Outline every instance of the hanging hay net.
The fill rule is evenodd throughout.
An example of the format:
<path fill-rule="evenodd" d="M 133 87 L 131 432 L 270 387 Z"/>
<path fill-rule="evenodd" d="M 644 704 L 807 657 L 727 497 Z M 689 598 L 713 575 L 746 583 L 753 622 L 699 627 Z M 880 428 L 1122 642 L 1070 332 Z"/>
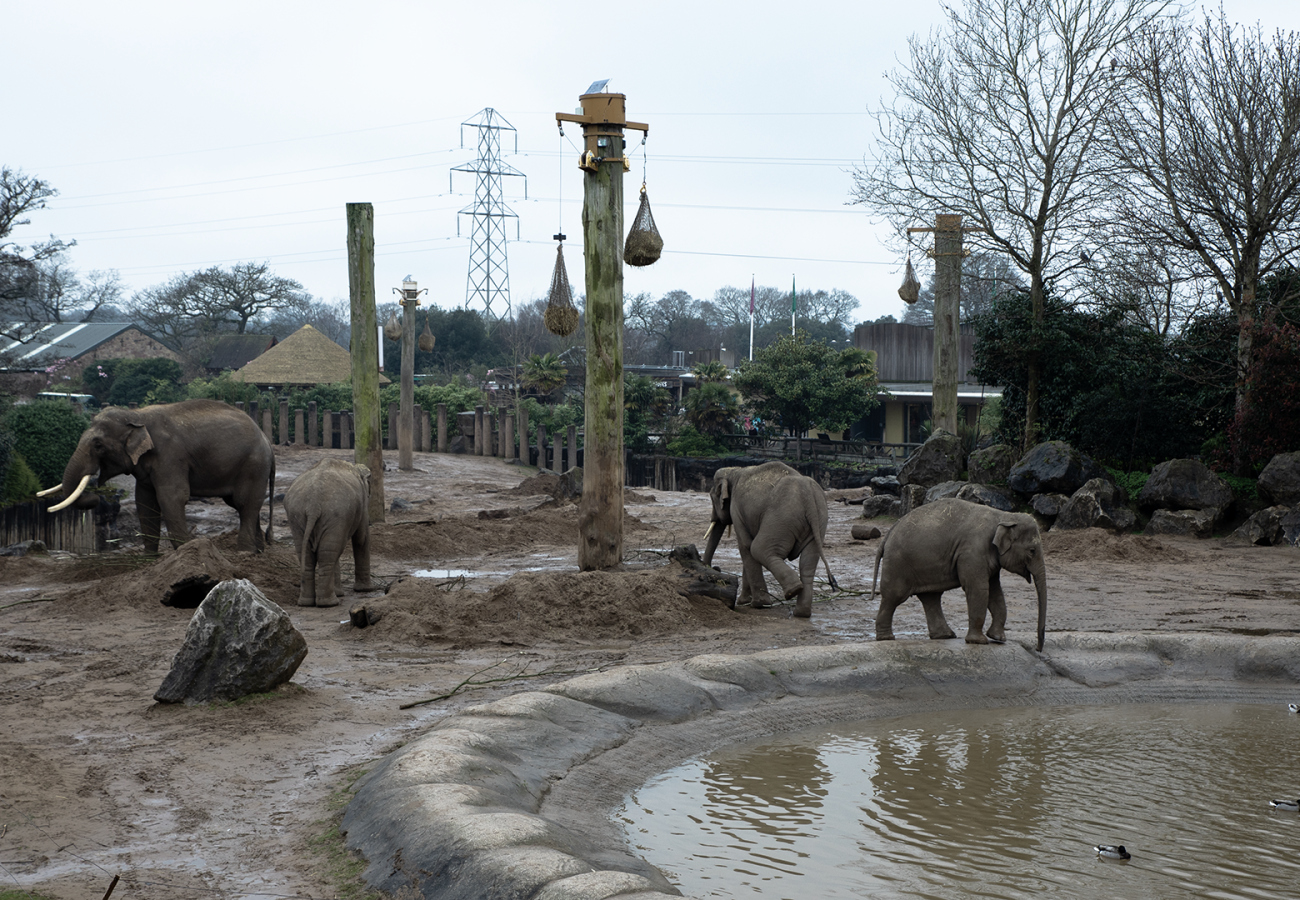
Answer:
<path fill-rule="evenodd" d="M 435 345 L 435 337 L 431 331 L 427 317 L 426 317 L 424 329 L 418 338 L 418 346 L 421 351 L 427 353 L 432 351 Z"/>
<path fill-rule="evenodd" d="M 651 265 L 659 259 L 663 248 L 663 240 L 656 228 L 652 214 L 645 185 L 643 183 L 640 193 L 640 205 L 633 224 L 627 235 L 623 260 L 629 265 L 640 267 Z"/>
<path fill-rule="evenodd" d="M 402 335 L 402 326 L 397 318 L 395 313 L 390 313 L 390 316 L 383 328 L 384 334 L 390 341 L 399 341 Z"/>
<path fill-rule="evenodd" d="M 562 337 L 572 334 L 578 325 L 579 315 L 572 301 L 572 294 L 562 252 L 562 243 L 557 248 L 557 258 L 552 278 L 548 299 L 548 304 L 544 314 L 544 323 L 550 332 Z"/>
<path fill-rule="evenodd" d="M 898 290 L 899 297 L 910 305 L 918 302 L 920 285 L 909 256 L 906 263 L 905 274 L 902 284 Z"/>

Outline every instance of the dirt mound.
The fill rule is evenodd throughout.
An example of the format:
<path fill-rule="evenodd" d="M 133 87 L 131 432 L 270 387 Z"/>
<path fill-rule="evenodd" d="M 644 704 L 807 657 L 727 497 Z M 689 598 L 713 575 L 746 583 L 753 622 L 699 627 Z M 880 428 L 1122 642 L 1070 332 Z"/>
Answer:
<path fill-rule="evenodd" d="M 383 617 L 364 634 L 388 641 L 418 643 L 438 641 L 464 646 L 488 643 L 519 645 L 578 643 L 634 639 L 728 625 L 740 616 L 719 601 L 686 599 L 678 593 L 675 567 L 630 572 L 518 573 L 486 594 L 463 590 L 463 582 L 408 578 L 396 584 L 387 596 L 366 603 Z"/>
<path fill-rule="evenodd" d="M 1049 564 L 1054 559 L 1077 561 L 1180 562 L 1188 560 L 1188 555 L 1184 550 L 1164 543 L 1157 539 L 1139 535 L 1117 535 L 1100 528 L 1057 531 L 1053 530 L 1043 536 L 1043 542 Z"/>
<path fill-rule="evenodd" d="M 122 607 L 133 608 L 157 606 L 174 586 L 183 582 L 194 583 L 200 575 L 217 582 L 234 578 L 251 580 L 268 598 L 282 606 L 295 605 L 298 594 L 298 565 L 292 546 L 278 543 L 259 555 L 235 550 L 237 535 L 230 533 L 214 539 L 198 537 L 155 559 L 139 554 L 90 558 L 80 564 L 100 572 L 98 581 L 68 592 L 61 602 L 72 606 L 110 612 Z"/>
<path fill-rule="evenodd" d="M 555 506 L 548 504 L 527 511 L 503 510 L 504 517 L 479 518 L 479 513 L 373 526 L 371 530 L 371 551 L 373 556 L 389 559 L 436 561 L 480 554 L 484 552 L 524 551 L 541 546 L 577 547 L 578 506 L 564 503 Z M 625 533 L 655 531 L 655 527 L 625 513 L 624 523 Z"/>

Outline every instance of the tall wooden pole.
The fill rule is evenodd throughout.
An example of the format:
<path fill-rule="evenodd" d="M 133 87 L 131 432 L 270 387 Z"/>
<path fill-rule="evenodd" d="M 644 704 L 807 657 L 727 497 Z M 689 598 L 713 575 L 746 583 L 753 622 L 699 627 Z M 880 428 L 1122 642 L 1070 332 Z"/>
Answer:
<path fill-rule="evenodd" d="M 379 349 L 374 280 L 373 206 L 369 203 L 348 203 L 347 208 L 347 235 L 351 312 L 351 360 L 353 391 L 353 413 L 356 441 L 353 459 L 371 469 L 369 511 L 371 524 L 385 522 L 385 504 L 383 482 L 382 434 L 380 419 L 379 382 Z"/>
<path fill-rule="evenodd" d="M 934 329 L 932 411 L 932 432 L 940 429 L 956 436 L 958 405 L 959 313 L 962 254 L 962 215 L 938 215 L 936 219 L 934 252 L 935 262 Z"/>
<path fill-rule="evenodd" d="M 418 297 L 412 281 L 412 287 L 408 292 L 405 281 L 402 293 L 403 323 L 401 342 L 401 358 L 398 429 L 399 470 L 404 471 L 413 471 L 413 420 L 414 412 L 413 389 L 413 378 L 415 343 L 415 315 L 418 304 Z"/>
<path fill-rule="evenodd" d="M 623 215 L 624 127 L 648 131 L 647 125 L 625 121 L 625 95 L 597 92 L 581 95 L 581 115 L 556 114 L 557 120 L 582 123 L 584 148 L 579 167 L 585 172 L 583 222 L 586 299 L 585 334 L 586 345 L 585 436 L 583 491 L 580 502 L 578 559 L 581 570 L 606 569 L 619 565 L 622 559 L 624 506 L 623 381 Z M 545 450 L 543 446 L 538 466 L 544 466 Z"/>

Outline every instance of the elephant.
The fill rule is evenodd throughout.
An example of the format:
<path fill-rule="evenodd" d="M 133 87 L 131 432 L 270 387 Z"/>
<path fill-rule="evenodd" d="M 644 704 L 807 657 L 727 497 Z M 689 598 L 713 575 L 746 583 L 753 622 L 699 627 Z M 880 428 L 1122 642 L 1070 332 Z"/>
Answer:
<path fill-rule="evenodd" d="M 99 413 L 84 432 L 65 469 L 61 485 L 39 493 L 44 497 L 62 491 L 66 499 L 49 509 L 53 512 L 73 505 L 81 510 L 95 507 L 99 501 L 97 495 L 83 493 L 92 476 L 98 473 L 100 485 L 123 473 L 136 476 L 136 503 L 145 551 L 157 554 L 164 520 L 173 548 L 193 537 L 185 522 L 184 508 L 190 497 L 220 497 L 240 514 L 237 550 L 257 552 L 272 540 L 275 464 L 273 447 L 247 414 L 220 401 L 191 400 L 137 409 L 111 407 Z M 264 533 L 259 530 L 262 499 L 269 498 L 271 515 Z"/>
<path fill-rule="evenodd" d="M 294 480 L 285 494 L 283 502 L 300 563 L 302 578 L 298 606 L 338 606 L 337 597 L 343 594 L 338 575 L 338 561 L 346 542 L 351 539 L 355 570 L 353 590 L 358 591 L 382 590 L 383 586 L 372 583 L 369 544 L 369 468 L 343 460 L 326 458 L 318 462 Z M 324 569 L 324 583 L 320 592 L 316 590 L 316 569 L 318 564 Z"/>
<path fill-rule="evenodd" d="M 772 605 L 762 570 L 768 569 L 781 585 L 786 599 L 798 598 L 792 615 L 808 619 L 812 612 L 813 580 L 819 558 L 823 561 L 831 588 L 838 587 L 826 561 L 823 543 L 829 518 L 824 492 L 818 483 L 783 463 L 774 461 L 751 467 L 726 467 L 716 471 L 711 491 L 712 517 L 705 539 L 704 565 L 710 565 L 718 544 L 728 526 L 734 526 L 742 563 L 742 584 L 739 600 L 749 599 L 751 607 L 759 608 Z M 797 558 L 801 561 L 798 574 L 784 561 Z"/>
<path fill-rule="evenodd" d="M 948 639 L 956 636 L 945 620 L 940 602 L 943 591 L 961 586 L 966 596 L 969 620 L 966 643 L 1005 642 L 1006 602 L 999 580 L 1002 568 L 1033 582 L 1037 591 L 1038 617 L 1037 646 L 1041 652 L 1044 640 L 1047 594 L 1043 549 L 1037 522 L 1028 514 L 1010 513 L 956 498 L 933 501 L 910 511 L 886 535 L 877 551 L 871 596 L 875 597 L 876 579 L 884 559 L 884 572 L 880 582 L 881 601 L 876 620 L 876 640 L 893 640 L 892 620 L 895 609 L 913 594 L 922 601 L 931 639 Z M 993 617 L 986 636 L 982 629 L 988 611 Z"/>

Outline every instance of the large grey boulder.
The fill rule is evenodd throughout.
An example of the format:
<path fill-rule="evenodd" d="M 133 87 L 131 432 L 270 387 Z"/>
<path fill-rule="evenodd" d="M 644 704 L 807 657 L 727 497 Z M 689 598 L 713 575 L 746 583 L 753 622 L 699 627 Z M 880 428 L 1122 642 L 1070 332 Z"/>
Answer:
<path fill-rule="evenodd" d="M 909 512 L 925 503 L 926 490 L 922 485 L 909 484 L 902 487 L 899 510 L 898 514 L 900 518 Z"/>
<path fill-rule="evenodd" d="M 864 499 L 862 515 L 863 519 L 870 519 L 888 515 L 896 516 L 902 514 L 895 507 L 901 504 L 899 499 L 889 494 L 878 494 Z"/>
<path fill-rule="evenodd" d="M 1006 482 L 1018 493 L 1028 496 L 1049 492 L 1071 495 L 1090 479 L 1105 476 L 1105 469 L 1064 441 L 1047 441 L 1034 446 L 1012 467 Z"/>
<path fill-rule="evenodd" d="M 1188 536 L 1200 538 L 1207 538 L 1211 536 L 1217 513 L 1213 509 L 1201 510 L 1179 510 L 1157 509 L 1154 513 L 1143 533 L 1147 535 L 1165 535 Z"/>
<path fill-rule="evenodd" d="M 901 486 L 896 475 L 879 475 L 870 479 L 870 485 L 876 493 L 886 493 L 898 497 L 900 493 Z"/>
<path fill-rule="evenodd" d="M 1300 451 L 1276 454 L 1259 475 L 1257 485 L 1259 493 L 1263 499 L 1277 505 L 1286 506 L 1300 506 Z"/>
<path fill-rule="evenodd" d="M 899 485 L 918 485 L 927 488 L 943 482 L 956 480 L 960 472 L 965 468 L 961 440 L 947 431 L 936 431 L 906 460 L 897 477 Z"/>
<path fill-rule="evenodd" d="M 1030 502 L 1031 508 L 1041 516 L 1053 520 L 1060 514 L 1061 510 L 1068 502 L 1071 497 L 1060 493 L 1048 492 L 1034 495 Z"/>
<path fill-rule="evenodd" d="M 1284 506 L 1272 506 L 1255 513 L 1233 533 L 1231 537 L 1256 545 L 1269 546 L 1284 542 L 1281 520 L 1290 509 Z"/>
<path fill-rule="evenodd" d="M 1093 478 L 1079 488 L 1060 509 L 1052 528 L 1065 530 L 1097 527 L 1118 531 L 1127 531 L 1136 524 L 1136 515 L 1124 506 L 1125 496 L 1123 490 L 1104 478 Z"/>
<path fill-rule="evenodd" d="M 998 444 L 971 453 L 968 459 L 968 480 L 974 484 L 1003 484 L 1007 482 L 1012 468 L 1016 461 L 1016 452 L 1010 445 Z"/>
<path fill-rule="evenodd" d="M 1282 540 L 1292 546 L 1300 546 L 1300 504 L 1281 516 L 1280 523 L 1282 531 Z"/>
<path fill-rule="evenodd" d="M 283 609 L 268 599 L 247 579 L 230 579 L 215 586 L 199 606 L 190 622 L 183 645 L 174 658 L 171 670 L 154 696 L 160 702 L 202 703 L 233 700 L 246 695 L 268 691 L 290 680 L 307 654 L 306 640 L 294 627 Z"/>
<path fill-rule="evenodd" d="M 1145 509 L 1186 510 L 1214 510 L 1217 519 L 1233 501 L 1231 489 L 1202 463 L 1193 459 L 1178 459 L 1161 463 L 1154 468 L 1138 498 L 1139 505 Z"/>
<path fill-rule="evenodd" d="M 962 486 L 955 496 L 959 499 L 987 506 L 1007 512 L 1014 512 L 1017 506 L 1006 494 L 987 484 L 979 484 L 967 483 Z"/>
<path fill-rule="evenodd" d="M 956 497 L 958 493 L 967 483 L 963 481 L 945 481 L 928 488 L 925 493 L 925 503 L 931 503 L 941 499 L 946 499 Z"/>

